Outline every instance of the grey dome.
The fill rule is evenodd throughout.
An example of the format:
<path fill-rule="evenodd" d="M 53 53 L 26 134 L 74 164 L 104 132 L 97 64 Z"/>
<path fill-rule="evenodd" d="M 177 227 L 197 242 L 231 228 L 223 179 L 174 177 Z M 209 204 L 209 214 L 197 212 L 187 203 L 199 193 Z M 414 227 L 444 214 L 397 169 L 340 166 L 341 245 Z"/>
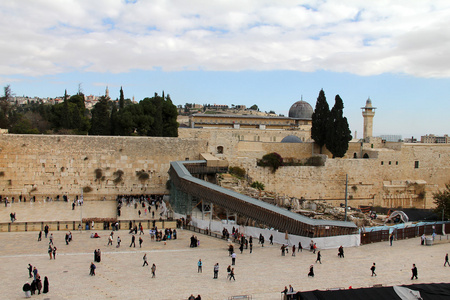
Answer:
<path fill-rule="evenodd" d="M 302 143 L 302 140 L 298 137 L 294 135 L 290 135 L 285 137 L 281 140 L 281 143 Z"/>
<path fill-rule="evenodd" d="M 313 109 L 310 104 L 306 102 L 301 100 L 302 101 L 298 101 L 292 105 L 289 111 L 289 116 L 290 118 L 311 120 L 312 119 Z"/>

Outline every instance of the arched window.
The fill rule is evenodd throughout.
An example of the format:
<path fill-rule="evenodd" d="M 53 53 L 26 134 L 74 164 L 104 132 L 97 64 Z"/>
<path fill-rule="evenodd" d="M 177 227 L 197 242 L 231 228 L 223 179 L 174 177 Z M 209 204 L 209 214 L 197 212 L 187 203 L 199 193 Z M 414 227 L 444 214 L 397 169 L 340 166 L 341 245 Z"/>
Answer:
<path fill-rule="evenodd" d="M 354 153 L 353 158 L 357 159 L 355 158 L 357 158 L 357 153 Z"/>
<path fill-rule="evenodd" d="M 218 146 L 217 149 L 217 154 L 223 154 L 223 146 Z"/>
<path fill-rule="evenodd" d="M 369 158 L 369 156 L 366 152 L 363 156 L 363 158 L 367 158 L 365 159 Z"/>

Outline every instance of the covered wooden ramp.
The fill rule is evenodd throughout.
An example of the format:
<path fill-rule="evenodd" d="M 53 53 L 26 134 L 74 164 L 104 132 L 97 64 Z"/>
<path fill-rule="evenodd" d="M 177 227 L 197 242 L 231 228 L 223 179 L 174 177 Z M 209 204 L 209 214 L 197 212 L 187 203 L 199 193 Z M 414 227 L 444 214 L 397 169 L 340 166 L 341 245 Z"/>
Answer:
<path fill-rule="evenodd" d="M 315 220 L 253 198 L 246 196 L 192 176 L 191 172 L 198 174 L 211 174 L 215 169 L 211 167 L 207 167 L 206 160 L 200 160 L 198 161 L 183 161 L 171 162 L 169 173 L 171 181 L 171 188 L 170 202 L 175 212 L 188 215 L 192 211 L 193 203 L 193 199 L 199 199 L 219 206 L 256 221 L 257 222 L 276 229 L 281 232 L 286 232 L 297 235 L 311 237 L 322 237 L 353 234 L 357 232 L 357 227 L 353 222 L 349 222 L 326 220 Z M 214 172 L 225 172 L 218 167 Z"/>

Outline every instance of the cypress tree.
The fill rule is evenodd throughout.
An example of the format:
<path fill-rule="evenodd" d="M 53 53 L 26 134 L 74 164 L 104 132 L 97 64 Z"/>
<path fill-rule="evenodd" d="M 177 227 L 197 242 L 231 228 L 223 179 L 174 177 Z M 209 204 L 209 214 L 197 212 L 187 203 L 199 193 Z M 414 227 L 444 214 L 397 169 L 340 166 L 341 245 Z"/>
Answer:
<path fill-rule="evenodd" d="M 122 87 L 120 89 L 119 107 L 119 110 L 124 108 L 124 101 L 125 103 L 124 95 Z"/>
<path fill-rule="evenodd" d="M 103 96 L 102 96 L 98 102 L 97 102 L 92 110 L 91 128 L 90 129 L 89 134 L 94 135 L 111 135 L 111 127 L 109 107 L 108 103 L 109 99 Z"/>
<path fill-rule="evenodd" d="M 335 100 L 335 104 L 331 110 L 328 124 L 328 128 L 326 142 L 327 149 L 333 154 L 333 158 L 338 157 L 343 157 L 348 150 L 349 142 L 352 138 L 348 123 L 346 117 L 343 116 L 343 109 L 344 107 L 343 102 L 339 95 L 336 95 Z"/>
<path fill-rule="evenodd" d="M 315 109 L 312 115 L 311 137 L 320 148 L 320 153 L 322 153 L 322 149 L 325 144 L 327 144 L 328 121 L 330 114 L 330 110 L 327 102 L 323 88 L 319 93 L 316 104 Z"/>

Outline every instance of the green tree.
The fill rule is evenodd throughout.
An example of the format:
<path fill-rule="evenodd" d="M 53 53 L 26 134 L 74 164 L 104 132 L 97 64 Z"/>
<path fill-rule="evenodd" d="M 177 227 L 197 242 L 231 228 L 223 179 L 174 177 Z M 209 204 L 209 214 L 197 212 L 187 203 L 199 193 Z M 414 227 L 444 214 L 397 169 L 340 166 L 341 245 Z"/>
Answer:
<path fill-rule="evenodd" d="M 251 106 L 250 109 L 253 110 L 259 111 L 259 109 L 257 105 L 255 104 Z"/>
<path fill-rule="evenodd" d="M 149 134 L 151 136 L 164 136 L 163 133 L 164 133 L 163 128 L 163 111 L 162 113 L 163 105 L 163 98 L 156 93 L 155 93 L 154 97 L 149 99 L 150 100 L 153 107 L 153 118 L 154 120 L 151 126 Z"/>
<path fill-rule="evenodd" d="M 265 185 L 262 183 L 258 181 L 254 181 L 250 186 L 253 188 L 257 189 L 259 192 L 259 197 L 261 197 L 261 190 L 262 192 L 265 188 Z"/>
<path fill-rule="evenodd" d="M 322 153 L 322 149 L 326 142 L 329 122 L 328 122 L 330 115 L 330 110 L 327 102 L 323 88 L 319 93 L 314 111 L 312 115 L 311 137 L 314 141 L 320 148 L 320 153 Z"/>
<path fill-rule="evenodd" d="M 178 127 L 179 125 L 177 121 L 178 112 L 176 107 L 172 102 L 170 98 L 170 97 L 169 93 L 163 103 L 162 115 L 163 119 L 163 136 L 168 137 L 178 137 Z"/>
<path fill-rule="evenodd" d="M 38 129 L 33 126 L 30 121 L 21 115 L 19 115 L 17 121 L 11 126 L 10 131 L 11 133 L 20 134 L 38 134 L 40 133 Z"/>
<path fill-rule="evenodd" d="M 4 96 L 0 98 L 0 128 L 7 129 L 10 127 L 10 119 L 9 121 L 11 110 L 10 99 L 12 96 L 10 85 L 6 85 L 4 88 Z"/>
<path fill-rule="evenodd" d="M 328 128 L 326 142 L 326 146 L 328 150 L 333 154 L 333 158 L 338 157 L 343 157 L 348 150 L 349 142 L 352 138 L 348 123 L 346 117 L 343 116 L 343 109 L 344 107 L 343 102 L 339 95 L 336 95 L 335 99 L 335 103 L 333 107 L 330 112 L 330 116 L 328 122 Z"/>
<path fill-rule="evenodd" d="M 123 90 L 121 86 L 120 91 L 119 105 L 119 109 L 123 109 L 125 105 L 125 100 Z"/>
<path fill-rule="evenodd" d="M 435 209 L 434 210 L 437 214 L 441 216 L 443 211 L 444 212 L 444 216 L 447 220 L 450 216 L 450 184 L 446 184 L 446 188 L 442 191 L 436 192 L 438 193 L 433 193 L 434 204 L 436 205 Z"/>
<path fill-rule="evenodd" d="M 111 124 L 109 106 L 109 99 L 104 96 L 103 95 L 95 105 L 91 112 L 92 113 L 91 126 L 89 132 L 90 135 L 111 135 Z"/>
<path fill-rule="evenodd" d="M 269 167 L 271 168 L 272 173 L 275 173 L 278 168 L 283 165 L 283 159 L 278 153 L 272 152 L 274 153 L 270 153 L 263 156 L 261 160 L 257 162 L 257 164 L 258 166 Z"/>

